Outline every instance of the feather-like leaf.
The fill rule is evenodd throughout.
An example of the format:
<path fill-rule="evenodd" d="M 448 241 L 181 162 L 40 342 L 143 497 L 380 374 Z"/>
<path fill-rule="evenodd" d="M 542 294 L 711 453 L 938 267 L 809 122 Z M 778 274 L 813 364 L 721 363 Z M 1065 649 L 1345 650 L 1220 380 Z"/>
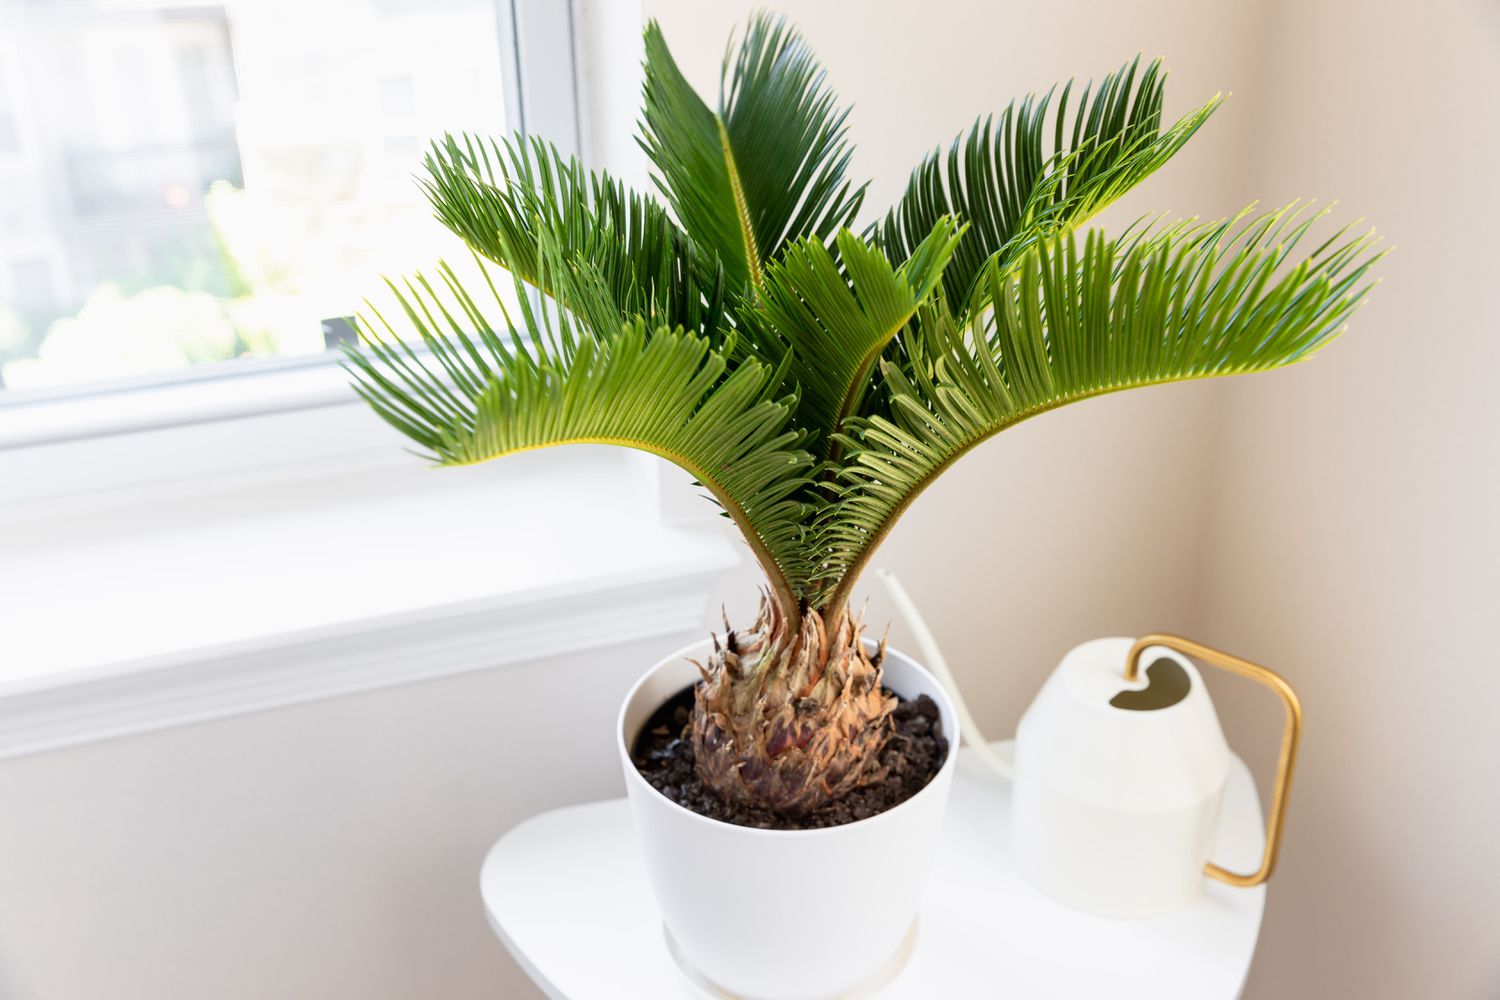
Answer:
<path fill-rule="evenodd" d="M 680 326 L 715 337 L 725 328 L 723 277 L 713 256 L 698 249 L 655 199 L 633 192 L 606 173 L 593 173 L 540 139 L 527 141 L 517 136 L 498 139 L 448 135 L 428 150 L 422 184 L 438 220 L 462 238 L 475 251 L 579 312 L 584 323 L 607 332 L 640 315 L 651 325 Z"/>
<path fill-rule="evenodd" d="M 859 405 L 880 354 L 938 286 L 944 268 L 962 231 L 955 219 L 942 216 L 906 262 L 895 268 L 879 249 L 845 229 L 836 236 L 837 257 L 820 241 L 811 237 L 795 243 L 766 269 L 764 295 L 753 316 L 791 352 L 787 376 L 801 393 L 797 424 L 814 434 L 820 451 L 827 456 L 835 435 Z"/>
<path fill-rule="evenodd" d="M 739 46 L 726 53 L 719 106 L 713 111 L 694 91 L 678 67 L 656 22 L 646 29 L 646 80 L 642 145 L 656 166 L 658 184 L 692 239 L 718 253 L 732 287 L 760 286 L 763 266 L 789 242 L 810 235 L 826 240 L 856 214 L 865 190 L 844 179 L 850 155 L 845 123 L 847 113 L 824 83 L 824 73 L 803 39 L 782 20 L 762 13 L 754 16 Z"/>
<path fill-rule="evenodd" d="M 400 318 L 393 324 L 372 307 L 348 363 L 357 390 L 382 417 L 442 464 L 477 462 L 535 447 L 587 441 L 625 445 L 662 455 L 689 470 L 739 527 L 769 577 L 779 612 L 795 620 L 802 602 L 835 616 L 873 550 L 927 484 L 983 440 L 1041 411 L 1124 388 L 1269 369 L 1302 360 L 1333 336 L 1365 293 L 1372 238 L 1341 234 L 1294 260 L 1313 220 L 1296 208 L 1215 223 L 1133 227 L 1114 240 L 1073 230 L 1164 164 L 1216 110 L 1217 97 L 1164 129 L 1161 64 L 1130 62 L 1095 85 L 1067 85 L 1015 102 L 921 163 L 899 204 L 862 239 L 847 230 L 865 191 L 849 182 L 846 118 L 804 41 L 782 21 L 759 14 L 725 56 L 716 108 L 689 87 L 655 23 L 647 29 L 643 138 L 665 206 L 534 141 L 449 137 L 431 149 L 424 186 L 439 218 L 482 256 L 549 294 L 551 303 L 517 295 L 515 322 L 481 264 L 502 320 L 493 322 L 449 268 L 391 285 Z"/>
<path fill-rule="evenodd" d="M 764 568 L 779 599 L 795 605 L 810 571 L 804 524 L 810 510 L 800 497 L 814 460 L 801 446 L 806 435 L 790 426 L 795 401 L 766 396 L 774 371 L 767 365 L 749 358 L 730 371 L 728 361 L 706 338 L 678 329 L 649 330 L 642 319 L 629 322 L 608 336 L 576 336 L 564 350 L 558 332 L 522 341 L 506 316 L 503 326 L 486 321 L 473 299 L 453 280 L 444 294 L 420 277 L 403 288 L 391 287 L 416 337 L 403 336 L 377 313 L 360 323 L 363 345 L 348 352 L 347 363 L 357 391 L 383 418 L 442 465 L 470 464 L 540 447 L 580 443 L 615 444 L 654 453 L 688 470 L 735 522 Z"/>
<path fill-rule="evenodd" d="M 955 137 L 946 154 L 935 150 L 914 170 L 902 199 L 871 232 L 892 257 L 902 258 L 929 233 L 936 218 L 951 214 L 970 224 L 944 279 L 944 289 L 958 316 L 968 315 L 985 289 L 979 278 L 987 263 L 1014 261 L 1029 244 L 1049 234 L 1080 224 L 1158 169 L 1187 142 L 1221 103 L 1217 96 L 1164 131 L 1160 128 L 1165 74 L 1157 60 L 1141 70 L 1138 57 L 1095 85 L 1086 83 L 1069 118 L 1074 82 L 1011 103 L 996 117 L 978 120 L 965 136 Z"/>
<path fill-rule="evenodd" d="M 1132 387 L 1268 370 L 1303 360 L 1334 337 L 1368 290 L 1366 273 L 1378 255 L 1371 252 L 1374 236 L 1340 234 L 1291 265 L 1288 257 L 1317 217 L 1292 206 L 1279 211 L 1199 226 L 1174 226 L 1116 241 L 1091 232 L 1081 247 L 1070 233 L 1041 240 L 1006 273 L 992 265 L 984 276 L 995 308 L 966 327 L 959 324 L 939 299 L 926 312 L 924 325 L 933 355 L 910 371 L 885 365 L 892 417 L 855 418 L 844 438 L 846 457 L 839 472 L 841 500 L 825 508 L 819 520 L 819 549 L 828 566 L 823 588 L 815 592 L 815 606 L 840 608 L 864 564 L 901 514 L 929 483 L 977 444 L 1024 419 L 1065 404 Z"/>

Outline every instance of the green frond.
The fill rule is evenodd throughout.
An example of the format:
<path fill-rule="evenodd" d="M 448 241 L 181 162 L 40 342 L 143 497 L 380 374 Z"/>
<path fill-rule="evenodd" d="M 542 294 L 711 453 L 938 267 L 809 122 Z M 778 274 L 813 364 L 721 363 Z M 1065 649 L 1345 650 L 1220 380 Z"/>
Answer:
<path fill-rule="evenodd" d="M 939 300 L 924 317 L 932 357 L 909 373 L 886 366 L 893 416 L 855 419 L 845 439 L 847 457 L 840 471 L 841 500 L 823 511 L 818 529 L 829 574 L 814 606 L 840 608 L 859 572 L 896 520 L 931 481 L 977 444 L 1024 419 L 1071 402 L 1133 387 L 1272 369 L 1302 360 L 1335 336 L 1366 292 L 1374 235 L 1349 236 L 1342 232 L 1293 264 L 1288 258 L 1315 219 L 1294 206 L 1254 218 L 1241 217 L 1207 226 L 1174 226 L 1115 242 L 1091 232 L 1081 248 L 1070 233 L 1040 241 L 1007 272 L 992 265 L 984 275 L 994 309 L 965 329 Z"/>
<path fill-rule="evenodd" d="M 416 337 L 402 336 L 377 312 L 361 323 L 362 347 L 349 352 L 347 365 L 358 393 L 385 419 L 442 465 L 471 464 L 534 448 L 580 443 L 616 444 L 656 454 L 689 471 L 736 523 L 768 575 L 783 607 L 793 608 L 809 573 L 804 524 L 808 509 L 798 496 L 808 482 L 813 459 L 800 447 L 805 434 L 790 427 L 794 400 L 767 398 L 773 369 L 750 358 L 730 371 L 727 360 L 706 338 L 678 329 L 650 329 L 638 319 L 603 337 L 565 333 L 521 339 L 506 316 L 503 325 L 488 322 L 473 300 L 446 271 L 445 293 L 420 277 L 394 293 Z"/>
<path fill-rule="evenodd" d="M 726 52 L 719 107 L 713 111 L 692 89 L 674 61 L 659 26 L 653 21 L 646 30 L 646 80 L 642 145 L 657 168 L 657 183 L 693 240 L 717 253 L 733 288 L 759 287 L 764 263 L 776 257 L 788 242 L 810 235 L 825 240 L 851 220 L 861 204 L 864 186 L 856 188 L 844 178 L 851 152 L 845 137 L 847 113 L 824 83 L 824 74 L 804 40 L 783 21 L 762 13 L 754 16 L 736 53 Z"/>
<path fill-rule="evenodd" d="M 544 141 L 512 137 L 494 139 L 450 135 L 432 145 L 424 161 L 426 177 L 420 182 L 439 221 L 462 238 L 473 250 L 577 311 L 585 325 L 610 331 L 637 315 L 654 325 L 679 326 L 713 336 L 725 326 L 723 276 L 712 256 L 699 250 L 654 199 L 631 191 L 606 173 L 594 174 Z"/>
<path fill-rule="evenodd" d="M 792 244 L 781 258 L 766 268 L 764 294 L 753 315 L 791 353 L 787 377 L 801 392 L 797 424 L 813 433 L 821 454 L 828 455 L 835 435 L 859 405 L 880 354 L 937 286 L 962 229 L 953 218 L 944 216 L 902 265 L 895 268 L 880 250 L 846 229 L 836 235 L 837 259 L 820 240 L 810 237 Z"/>
<path fill-rule="evenodd" d="M 1158 59 L 1140 70 L 1139 57 L 1104 78 L 1098 87 L 1086 83 L 1069 118 L 1074 82 L 1011 103 L 998 117 L 978 120 L 966 135 L 954 139 L 945 156 L 935 150 L 914 170 L 902 199 L 872 231 L 891 256 L 900 258 L 925 237 L 938 217 L 951 214 L 970 224 L 944 279 L 945 292 L 959 317 L 973 312 L 972 298 L 983 293 L 980 274 L 990 262 L 1010 263 L 1038 238 L 1079 225 L 1158 169 L 1183 146 L 1221 103 L 1217 96 L 1164 131 L 1160 128 L 1165 74 Z"/>
<path fill-rule="evenodd" d="M 1307 252 L 1313 217 L 1297 207 L 1219 222 L 1137 225 L 1113 240 L 1077 227 L 1167 163 L 1218 108 L 1218 98 L 1164 125 L 1162 65 L 1136 58 L 1095 84 L 1065 84 L 1011 103 L 920 163 L 899 203 L 860 238 L 848 229 L 866 189 L 848 181 L 847 119 L 804 40 L 780 19 L 758 14 L 726 52 L 716 106 L 705 103 L 687 83 L 655 22 L 646 28 L 642 143 L 664 203 L 533 140 L 449 136 L 431 147 L 422 184 L 439 220 L 472 248 L 488 289 L 483 308 L 448 267 L 391 285 L 395 324 L 371 307 L 347 364 L 360 396 L 437 463 L 465 465 L 551 444 L 612 443 L 655 453 L 689 470 L 736 524 L 767 574 L 781 616 L 799 618 L 803 602 L 829 616 L 839 613 L 868 558 L 922 489 L 981 441 L 1042 411 L 1121 389 L 1270 369 L 1302 360 L 1335 335 L 1365 292 L 1373 238 L 1342 233 Z M 501 298 L 485 259 L 508 271 L 520 295 Z"/>

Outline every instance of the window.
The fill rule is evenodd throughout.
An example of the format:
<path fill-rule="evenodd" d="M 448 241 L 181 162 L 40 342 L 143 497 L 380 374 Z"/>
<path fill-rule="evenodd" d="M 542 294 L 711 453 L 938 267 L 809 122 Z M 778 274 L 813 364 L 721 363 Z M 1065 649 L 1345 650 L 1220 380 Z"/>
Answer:
<path fill-rule="evenodd" d="M 15 113 L 11 108 L 6 81 L 4 77 L 4 67 L 0 65 L 0 157 L 16 155 L 21 152 L 20 139 Z"/>
<path fill-rule="evenodd" d="M 0 0 L 0 356 L 0 405 L 37 391 L 95 393 L 126 378 L 134 386 L 186 374 L 244 374 L 260 359 L 316 359 L 351 333 L 348 319 L 387 274 L 401 275 L 468 254 L 431 216 L 415 181 L 425 144 L 446 131 L 500 132 L 507 128 L 509 91 L 502 39 L 512 30 L 510 6 L 490 0 L 68 0 Z"/>
<path fill-rule="evenodd" d="M 73 712 L 94 733 L 187 715 L 236 713 L 289 693 L 282 642 L 309 640 L 322 667 L 298 671 L 300 698 L 382 683 L 372 656 L 337 654 L 325 639 L 339 631 L 366 638 L 368 620 L 426 636 L 420 623 L 473 614 L 471 600 L 539 589 L 505 647 L 539 653 L 536 607 L 569 606 L 616 591 L 647 603 L 612 616 L 632 627 L 696 620 L 707 578 L 734 558 L 716 534 L 685 529 L 657 500 L 677 471 L 621 450 L 558 449 L 519 458 L 504 468 L 454 471 L 435 482 L 351 389 L 325 347 L 353 337 L 349 317 L 385 274 L 430 268 L 438 256 L 469 257 L 431 217 L 413 178 L 426 140 L 447 130 L 526 130 L 586 156 L 585 134 L 603 150 L 634 149 L 632 137 L 584 131 L 578 108 L 585 95 L 639 94 L 640 12 L 627 4 L 592 5 L 600 50 L 580 76 L 570 0 L 0 0 L 0 369 L 12 383 L 0 393 L 0 590 L 95 626 L 60 644 L 45 615 L 22 613 L 32 631 L 8 636 L 0 679 L 38 695 L 40 728 L 58 729 L 53 683 L 76 695 L 130 676 L 172 681 L 143 699 L 135 688 L 125 698 L 136 724 L 92 703 Z M 460 572 L 390 570 L 433 539 Z M 255 644 L 248 672 L 221 673 L 227 643 Z M 13 748 L 26 711 L 9 699 L 0 749 Z M 618 518 L 661 511 L 659 530 L 620 532 Z M 481 520 L 506 527 L 486 534 L 496 557 L 473 548 L 471 525 Z M 449 663 L 446 654 L 386 657 L 409 677 L 415 662 Z M 492 666 L 493 632 L 466 645 Z M 601 495 L 611 498 L 607 518 L 583 509 Z M 364 550 L 367 530 L 384 535 L 378 557 Z M 389 528 L 410 539 L 394 557 Z M 580 631 L 570 619 L 559 632 L 574 644 Z"/>

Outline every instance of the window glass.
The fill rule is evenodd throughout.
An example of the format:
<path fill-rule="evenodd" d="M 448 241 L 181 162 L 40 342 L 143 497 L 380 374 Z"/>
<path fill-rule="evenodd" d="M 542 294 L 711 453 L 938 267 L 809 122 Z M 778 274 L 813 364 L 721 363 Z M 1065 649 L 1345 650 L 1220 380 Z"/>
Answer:
<path fill-rule="evenodd" d="M 405 274 L 444 258 L 462 265 L 468 252 L 434 220 L 414 179 L 427 142 L 447 131 L 503 132 L 504 99 L 495 0 L 231 0 L 218 4 L 105 0 L 0 0 L 0 378 L 7 390 L 77 385 L 103 379 L 164 373 L 241 356 L 315 355 L 349 334 L 348 320 L 387 275 Z"/>

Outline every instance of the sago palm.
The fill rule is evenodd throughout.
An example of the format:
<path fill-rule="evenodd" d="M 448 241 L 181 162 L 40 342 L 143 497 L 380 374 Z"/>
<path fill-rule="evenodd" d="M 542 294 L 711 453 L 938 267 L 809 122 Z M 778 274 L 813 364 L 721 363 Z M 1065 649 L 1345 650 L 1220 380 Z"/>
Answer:
<path fill-rule="evenodd" d="M 850 181 L 846 117 L 804 41 L 781 21 L 760 15 L 730 48 L 715 108 L 687 84 L 656 25 L 647 27 L 642 142 L 664 203 L 581 166 L 538 139 L 449 137 L 431 148 L 422 182 L 439 218 L 481 257 L 544 295 L 507 309 L 489 270 L 484 288 L 464 287 L 450 268 L 395 285 L 404 333 L 372 310 L 349 362 L 359 393 L 385 419 L 441 464 L 470 464 L 550 444 L 610 443 L 654 453 L 688 470 L 739 529 L 768 580 L 757 622 L 727 634 L 698 687 L 690 734 L 700 777 L 723 798 L 798 815 L 878 778 L 893 700 L 881 687 L 880 652 L 865 645 L 849 593 L 874 551 L 923 488 L 976 445 L 1037 413 L 1124 388 L 1271 369 L 1305 359 L 1336 335 L 1365 292 L 1373 237 L 1341 233 L 1303 253 L 1298 247 L 1318 214 L 1294 207 L 1206 224 L 1150 222 L 1115 238 L 1076 228 L 1170 159 L 1218 108 L 1218 97 L 1164 128 L 1161 65 L 1131 62 L 1093 86 L 1068 85 L 1015 102 L 918 164 L 899 203 L 857 232 L 866 186 Z"/>

